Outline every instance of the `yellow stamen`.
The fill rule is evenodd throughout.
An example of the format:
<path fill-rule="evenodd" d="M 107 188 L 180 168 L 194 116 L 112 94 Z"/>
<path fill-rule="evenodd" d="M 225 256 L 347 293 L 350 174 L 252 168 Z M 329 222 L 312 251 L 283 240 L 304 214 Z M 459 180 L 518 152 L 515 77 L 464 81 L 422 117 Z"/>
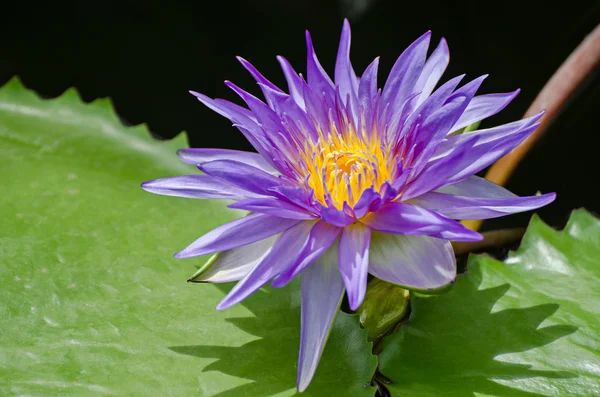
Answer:
<path fill-rule="evenodd" d="M 312 143 L 305 152 L 301 154 L 306 166 L 306 179 L 309 187 L 313 189 L 316 199 L 324 205 L 332 205 L 341 210 L 345 202 L 352 207 L 367 188 L 372 187 L 378 191 L 385 182 L 390 180 L 393 169 L 393 162 L 388 160 L 388 154 L 382 149 L 379 141 L 374 133 L 370 138 L 361 137 L 353 131 L 346 131 L 342 136 L 332 127 L 332 131 L 327 137 L 319 130 L 320 137 L 316 143 Z M 331 204 L 327 203 L 326 196 L 330 194 Z"/>

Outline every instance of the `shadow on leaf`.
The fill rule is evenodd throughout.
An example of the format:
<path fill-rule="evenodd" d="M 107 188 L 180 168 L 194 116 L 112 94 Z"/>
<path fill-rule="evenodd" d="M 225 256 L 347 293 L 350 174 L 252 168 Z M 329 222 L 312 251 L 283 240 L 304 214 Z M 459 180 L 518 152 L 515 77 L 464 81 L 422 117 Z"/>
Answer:
<path fill-rule="evenodd" d="M 259 338 L 238 347 L 207 345 L 179 346 L 169 347 L 173 352 L 204 358 L 213 358 L 218 359 L 203 369 L 203 372 L 215 371 L 253 381 L 216 394 L 210 397 L 269 397 L 285 391 L 291 391 L 296 396 L 328 396 L 341 395 L 372 396 L 375 389 L 365 385 L 371 378 L 376 366 L 375 358 L 370 355 L 371 344 L 366 342 L 366 333 L 359 328 L 357 317 L 341 313 L 338 315 L 320 364 L 312 383 L 304 393 L 294 393 L 296 380 L 300 324 L 300 293 L 297 282 L 283 289 L 262 289 L 241 303 L 256 317 L 233 317 L 225 320 L 246 332 Z M 215 286 L 225 292 L 230 289 L 230 285 Z M 203 288 L 212 288 L 206 284 Z"/>
<path fill-rule="evenodd" d="M 532 378 L 539 378 L 539 382 L 544 383 L 544 379 L 557 378 L 572 378 L 577 376 L 569 372 L 537 370 L 526 364 L 503 362 L 502 354 L 523 352 L 549 344 L 576 331 L 577 327 L 565 325 L 539 326 L 559 309 L 559 304 L 545 304 L 523 308 L 513 308 L 493 311 L 494 306 L 512 287 L 508 284 L 479 290 L 483 277 L 479 266 L 472 266 L 467 276 L 462 276 L 449 294 L 413 299 L 411 320 L 402 326 L 398 334 L 389 337 L 385 340 L 380 360 L 382 373 L 392 381 L 390 388 L 392 395 L 466 397 L 482 394 L 501 397 L 523 397 L 546 396 L 540 393 L 525 391 L 502 383 L 506 380 L 515 381 Z"/>

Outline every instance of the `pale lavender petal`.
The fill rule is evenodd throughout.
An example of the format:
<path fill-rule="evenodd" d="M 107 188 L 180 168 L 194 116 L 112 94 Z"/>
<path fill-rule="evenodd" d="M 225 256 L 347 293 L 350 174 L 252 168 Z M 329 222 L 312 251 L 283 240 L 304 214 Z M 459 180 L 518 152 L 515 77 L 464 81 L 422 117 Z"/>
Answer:
<path fill-rule="evenodd" d="M 352 107 L 358 111 L 358 100 L 357 96 L 358 90 L 358 80 L 350 61 L 350 55 L 351 35 L 349 22 L 346 18 L 344 22 L 335 65 L 335 83 L 339 88 L 340 95 L 345 104 L 348 98 L 353 103 Z"/>
<path fill-rule="evenodd" d="M 217 310 L 223 310 L 235 304 L 239 303 L 264 285 L 270 280 L 281 272 L 287 269 L 300 254 L 308 238 L 311 229 L 315 223 L 310 221 L 303 221 L 290 228 L 283 232 L 260 262 L 238 283 L 233 288 L 217 306 Z"/>
<path fill-rule="evenodd" d="M 290 95 L 298 105 L 300 108 L 305 109 L 304 97 L 303 92 L 303 81 L 301 77 L 297 74 L 291 65 L 288 60 L 281 56 L 278 56 L 277 59 L 280 64 L 286 80 L 287 82 Z"/>
<path fill-rule="evenodd" d="M 176 258 L 186 258 L 219 252 L 249 244 L 265 239 L 286 230 L 300 222 L 298 220 L 281 218 L 274 216 L 262 214 L 252 214 L 245 217 L 241 218 L 220 226 L 207 233 L 195 241 L 186 248 L 175 255 Z"/>
<path fill-rule="evenodd" d="M 517 96 L 520 91 L 519 89 L 511 93 L 487 94 L 473 97 L 465 111 L 455 125 L 453 126 L 452 131 L 455 131 L 494 115 L 502 110 Z"/>
<path fill-rule="evenodd" d="M 260 197 L 258 198 L 252 198 L 239 201 L 228 206 L 230 208 L 239 209 L 248 211 L 273 215 L 285 218 L 303 220 L 308 220 L 316 218 L 316 214 L 307 212 L 305 209 L 298 206 L 274 197 Z"/>
<path fill-rule="evenodd" d="M 468 197 L 493 198 L 513 198 L 517 196 L 508 190 L 484 178 L 476 176 L 471 176 L 459 183 L 444 187 L 436 192 Z"/>
<path fill-rule="evenodd" d="M 369 214 L 360 221 L 373 229 L 386 233 L 412 235 L 427 235 L 433 237 L 458 241 L 480 241 L 483 237 L 478 233 L 467 228 L 455 220 L 449 219 L 435 212 L 412 204 L 399 202 L 392 202 L 383 206 L 375 212 Z"/>
<path fill-rule="evenodd" d="M 415 86 L 415 90 L 421 93 L 417 100 L 417 106 L 424 102 L 433 91 L 444 72 L 449 62 L 449 51 L 446 40 L 442 38 L 438 46 L 424 64 L 423 70 Z"/>
<path fill-rule="evenodd" d="M 371 239 L 369 262 L 369 272 L 374 276 L 385 281 L 410 289 L 426 291 L 438 289 L 454 282 L 456 275 L 456 262 L 453 250 L 449 241 L 425 236 L 415 236 L 386 234 L 373 231 Z"/>
<path fill-rule="evenodd" d="M 319 221 L 312 229 L 307 242 L 297 261 L 285 271 L 283 272 L 273 281 L 272 286 L 277 288 L 285 286 L 314 261 L 322 255 L 336 240 L 342 229 L 331 225 L 323 221 Z"/>
<path fill-rule="evenodd" d="M 338 264 L 346 289 L 351 310 L 357 310 L 364 298 L 366 291 L 369 260 L 369 247 L 371 235 L 371 229 L 360 223 L 355 223 L 344 228 L 343 232 L 340 239 L 338 257 Z"/>
<path fill-rule="evenodd" d="M 315 373 L 344 293 L 344 285 L 337 266 L 337 247 L 334 245 L 311 266 L 304 271 L 301 276 L 301 291 L 302 295 L 301 308 L 301 332 L 297 384 L 297 388 L 301 392 L 307 388 Z"/>
<path fill-rule="evenodd" d="M 238 281 L 245 277 L 262 259 L 275 242 L 277 235 L 269 238 L 247 245 L 236 248 L 219 253 L 217 257 L 209 268 L 193 276 L 189 281 L 193 282 L 222 283 Z"/>
<path fill-rule="evenodd" d="M 411 95 L 415 93 L 415 86 L 422 72 L 426 57 L 431 35 L 431 32 L 427 32 L 419 38 L 408 47 L 400 56 L 393 66 L 382 92 L 382 102 L 384 105 L 389 103 L 392 109 L 399 108 Z"/>
<path fill-rule="evenodd" d="M 196 148 L 185 148 L 178 150 L 177 154 L 184 163 L 195 164 L 195 165 L 217 160 L 231 160 L 249 165 L 260 169 L 271 174 L 277 172 L 264 157 L 257 153 L 242 151 L 226 149 Z"/>
<path fill-rule="evenodd" d="M 276 177 L 252 166 L 238 162 L 229 160 L 217 160 L 198 165 L 198 168 L 205 173 L 213 177 L 250 192 L 261 195 L 269 195 L 267 189 L 275 187 L 281 184 L 280 180 Z"/>
<path fill-rule="evenodd" d="M 188 198 L 209 199 L 230 199 L 237 200 L 254 196 L 253 194 L 212 177 L 208 175 L 187 175 L 183 176 L 176 176 L 152 180 L 142 183 L 141 187 L 145 190 L 149 192 L 162 195 Z"/>
<path fill-rule="evenodd" d="M 503 198 L 479 198 L 456 196 L 448 194 L 434 192 L 430 192 L 411 200 L 412 203 L 434 211 L 444 216 L 455 219 L 487 219 L 499 217 L 515 213 L 529 211 L 546 205 L 554 201 L 556 194 L 552 193 L 537 196 L 525 197 Z"/>

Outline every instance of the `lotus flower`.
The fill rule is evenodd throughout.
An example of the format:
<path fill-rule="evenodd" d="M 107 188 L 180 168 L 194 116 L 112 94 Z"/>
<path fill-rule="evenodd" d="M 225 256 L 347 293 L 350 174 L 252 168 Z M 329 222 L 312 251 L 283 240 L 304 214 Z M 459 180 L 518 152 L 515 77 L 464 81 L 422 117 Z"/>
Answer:
<path fill-rule="evenodd" d="M 181 149 L 178 154 L 184 162 L 196 165 L 203 174 L 170 177 L 146 182 L 141 186 L 151 193 L 192 198 L 233 200 L 232 208 L 248 211 L 248 215 L 210 231 L 174 256 L 182 258 L 221 253 L 195 276 L 194 281 L 213 282 L 239 281 L 217 306 L 220 311 L 240 302 L 271 281 L 272 287 L 282 287 L 299 275 L 301 280 L 301 335 L 297 387 L 302 392 L 312 380 L 341 300 L 346 292 L 351 309 L 358 309 L 366 293 L 368 274 L 411 290 L 433 291 L 455 281 L 456 261 L 450 241 L 479 241 L 483 236 L 463 226 L 458 220 L 492 218 L 541 207 L 555 200 L 555 193 L 521 198 L 475 174 L 509 152 L 534 131 L 542 114 L 496 127 L 461 133 L 464 128 L 501 111 L 519 92 L 475 95 L 486 75 L 458 87 L 464 75 L 449 80 L 435 89 L 450 59 L 444 38 L 427 58 L 431 32 L 427 32 L 410 45 L 397 59 L 382 89 L 377 88 L 378 57 L 358 78 L 350 62 L 350 25 L 344 21 L 333 81 L 319 63 L 308 31 L 306 80 L 282 57 L 277 57 L 288 85 L 288 93 L 274 85 L 244 59 L 237 58 L 257 82 L 265 98 L 264 102 L 230 82 L 225 83 L 246 103 L 247 108 L 222 99 L 212 99 L 192 91 L 203 104 L 233 122 L 258 153 L 219 149 Z"/>

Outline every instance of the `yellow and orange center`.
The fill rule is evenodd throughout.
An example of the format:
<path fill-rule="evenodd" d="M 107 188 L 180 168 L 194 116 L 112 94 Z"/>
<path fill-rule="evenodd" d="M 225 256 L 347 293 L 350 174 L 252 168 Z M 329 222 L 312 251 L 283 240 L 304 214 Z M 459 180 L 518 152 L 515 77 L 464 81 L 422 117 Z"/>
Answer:
<path fill-rule="evenodd" d="M 303 155 L 306 166 L 307 175 L 305 175 L 309 187 L 313 189 L 316 199 L 324 205 L 342 209 L 344 202 L 352 206 L 358 201 L 365 189 L 372 187 L 378 191 L 385 182 L 390 180 L 393 169 L 393 163 L 382 149 L 379 140 L 375 138 L 366 139 L 351 133 L 347 133 L 343 136 L 336 133 L 325 138 L 323 133 L 316 143 L 312 143 Z M 326 198 L 327 194 L 330 198 L 329 203 Z"/>

